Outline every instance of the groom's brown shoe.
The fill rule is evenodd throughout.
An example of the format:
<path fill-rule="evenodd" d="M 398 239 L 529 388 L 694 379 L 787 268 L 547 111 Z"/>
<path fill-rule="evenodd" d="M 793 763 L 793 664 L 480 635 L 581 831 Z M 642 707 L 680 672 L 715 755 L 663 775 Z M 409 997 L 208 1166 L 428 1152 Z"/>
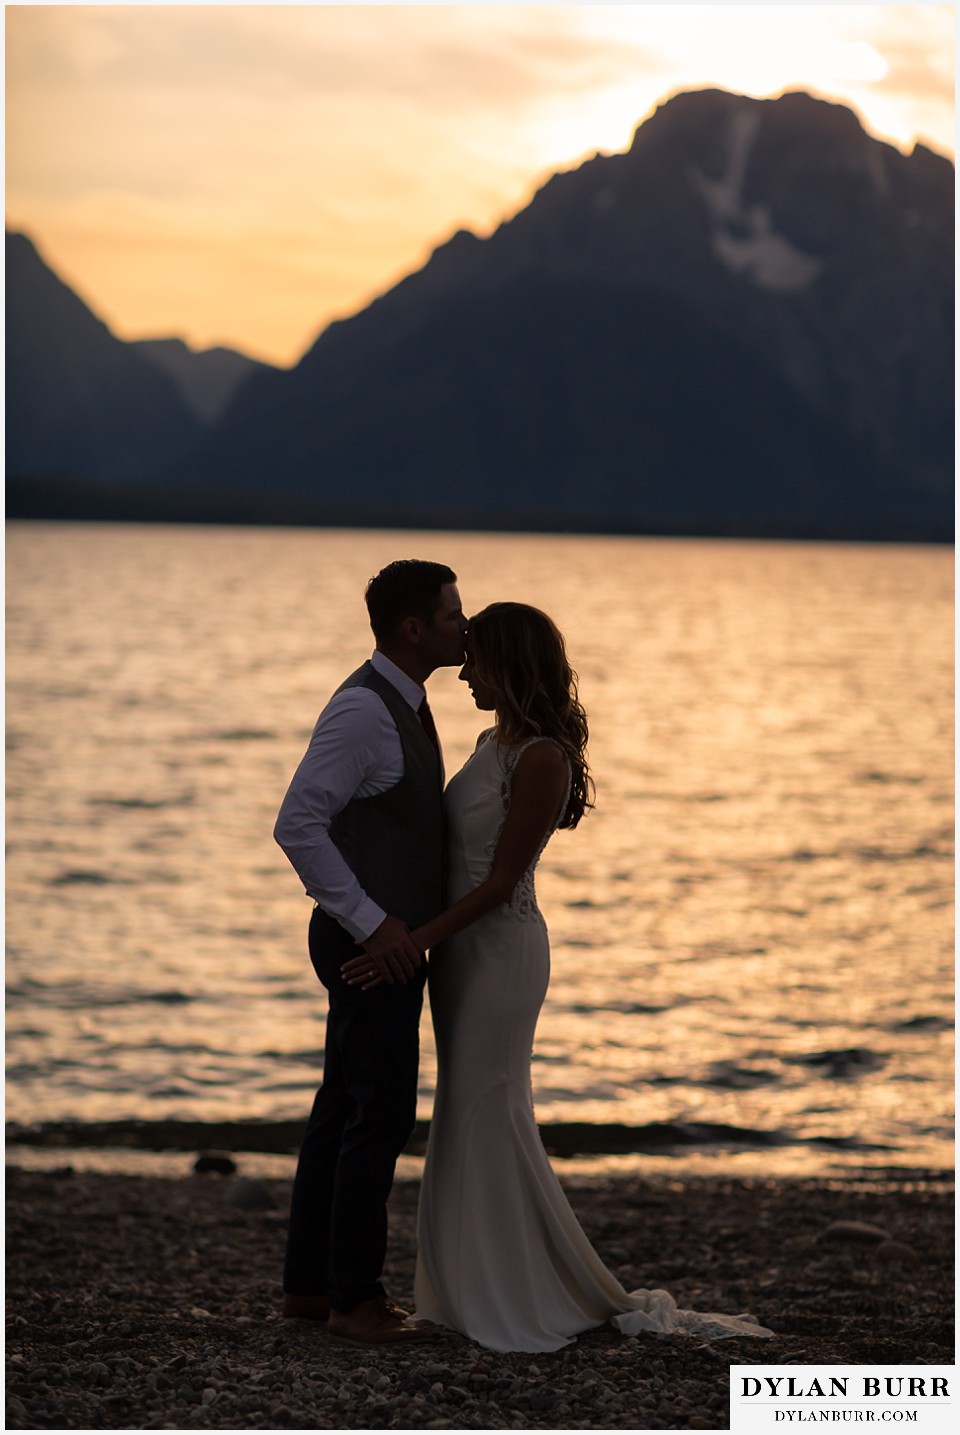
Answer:
<path fill-rule="evenodd" d="M 403 1322 L 405 1316 L 399 1313 L 399 1308 L 392 1306 L 382 1293 L 369 1300 L 362 1302 L 345 1313 L 331 1310 L 327 1327 L 329 1336 L 340 1343 L 362 1347 L 376 1345 L 409 1343 L 433 1339 L 433 1332 L 420 1328 L 406 1326 Z"/>
<path fill-rule="evenodd" d="M 326 1296 L 300 1295 L 285 1293 L 283 1297 L 282 1316 L 287 1319 L 296 1319 L 326 1323 L 330 1315 L 330 1302 Z"/>
<path fill-rule="evenodd" d="M 311 1321 L 326 1324 L 329 1318 L 331 1309 L 329 1298 L 325 1296 L 308 1296 L 283 1293 L 282 1316 L 287 1319 L 295 1319 Z M 399 1321 L 406 1321 L 409 1313 L 387 1297 L 385 1302 L 387 1310 Z"/>

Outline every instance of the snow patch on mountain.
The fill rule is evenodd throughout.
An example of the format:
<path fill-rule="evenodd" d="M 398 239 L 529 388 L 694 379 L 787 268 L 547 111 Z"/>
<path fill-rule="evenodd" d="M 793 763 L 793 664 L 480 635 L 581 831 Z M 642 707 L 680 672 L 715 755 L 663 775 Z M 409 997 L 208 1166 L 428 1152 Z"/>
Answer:
<path fill-rule="evenodd" d="M 818 278 L 823 268 L 822 262 L 801 250 L 775 228 L 768 207 L 758 202 L 744 208 L 742 196 L 747 166 L 760 128 L 761 118 L 757 111 L 749 110 L 732 115 L 727 131 L 727 152 L 725 172 L 718 178 L 710 178 L 695 166 L 689 171 L 692 182 L 704 197 L 713 223 L 711 245 L 714 253 L 727 269 L 774 293 L 795 293 L 806 288 Z"/>

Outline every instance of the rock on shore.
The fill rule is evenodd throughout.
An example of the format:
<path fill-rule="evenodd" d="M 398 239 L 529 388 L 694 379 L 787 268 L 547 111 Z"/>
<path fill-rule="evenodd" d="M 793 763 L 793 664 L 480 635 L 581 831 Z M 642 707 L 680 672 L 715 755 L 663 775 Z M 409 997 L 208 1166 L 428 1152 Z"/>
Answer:
<path fill-rule="evenodd" d="M 225 1205 L 223 1176 L 192 1174 L 181 1179 L 8 1170 L 8 1329 L 7 1426 L 16 1429 L 726 1429 L 728 1422 L 728 1366 L 756 1359 L 775 1364 L 953 1363 L 953 1193 L 944 1180 L 890 1182 L 604 1180 L 569 1192 L 577 1214 L 604 1260 L 627 1288 L 662 1284 L 682 1305 L 707 1310 L 750 1311 L 779 1334 L 758 1348 L 740 1339 L 711 1344 L 691 1337 L 622 1337 L 610 1328 L 587 1333 L 563 1351 L 548 1355 L 494 1354 L 455 1336 L 417 1347 L 368 1353 L 331 1343 L 320 1329 L 278 1316 L 289 1181 L 266 1181 L 274 1207 Z M 398 1302 L 411 1304 L 417 1184 L 404 1181 L 394 1188 L 386 1285 Z M 880 1235 L 843 1237 L 843 1222 L 872 1226 Z"/>

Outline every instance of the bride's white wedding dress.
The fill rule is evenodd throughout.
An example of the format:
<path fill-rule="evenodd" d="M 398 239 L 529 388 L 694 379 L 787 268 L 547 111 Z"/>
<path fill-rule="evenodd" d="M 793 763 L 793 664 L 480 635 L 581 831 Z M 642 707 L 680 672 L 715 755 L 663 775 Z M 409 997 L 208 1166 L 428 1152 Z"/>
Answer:
<path fill-rule="evenodd" d="M 438 1083 L 420 1199 L 414 1318 L 444 1325 L 495 1351 L 551 1351 L 566 1345 L 577 1333 L 611 1322 L 624 1332 L 685 1332 L 707 1337 L 772 1334 L 748 1316 L 707 1315 L 679 1309 L 666 1290 L 626 1291 L 604 1266 L 578 1223 L 542 1146 L 533 1113 L 530 1068 L 535 1026 L 549 980 L 549 941 L 534 893 L 534 871 L 539 854 L 508 902 L 437 948 L 430 958 L 429 987 L 438 1059 Z M 513 769 L 527 743 L 506 755 L 489 732 L 481 735 L 476 751 L 445 789 L 449 852 L 449 898 L 452 903 L 485 881 L 505 818 Z"/>

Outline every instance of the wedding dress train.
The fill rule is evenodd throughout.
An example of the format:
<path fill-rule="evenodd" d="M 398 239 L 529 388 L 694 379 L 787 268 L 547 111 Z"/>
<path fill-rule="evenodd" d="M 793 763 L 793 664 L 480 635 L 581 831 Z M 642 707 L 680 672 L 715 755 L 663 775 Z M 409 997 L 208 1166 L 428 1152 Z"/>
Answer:
<path fill-rule="evenodd" d="M 666 1290 L 625 1291 L 600 1260 L 577 1221 L 543 1148 L 533 1113 L 530 1071 L 535 1026 L 549 980 L 549 941 L 533 888 L 537 856 L 509 902 L 437 948 L 430 958 L 429 988 L 438 1060 L 438 1082 L 418 1212 L 418 1256 L 415 1280 L 415 1321 L 430 1320 L 499 1351 L 551 1351 L 568 1344 L 577 1333 L 610 1322 L 628 1335 L 643 1331 L 690 1333 L 707 1337 L 772 1335 L 749 1315 L 731 1316 L 681 1311 Z M 506 757 L 490 733 L 484 733 L 474 754 L 446 787 L 451 902 L 486 879 L 508 806 L 511 775 L 523 746 Z"/>

